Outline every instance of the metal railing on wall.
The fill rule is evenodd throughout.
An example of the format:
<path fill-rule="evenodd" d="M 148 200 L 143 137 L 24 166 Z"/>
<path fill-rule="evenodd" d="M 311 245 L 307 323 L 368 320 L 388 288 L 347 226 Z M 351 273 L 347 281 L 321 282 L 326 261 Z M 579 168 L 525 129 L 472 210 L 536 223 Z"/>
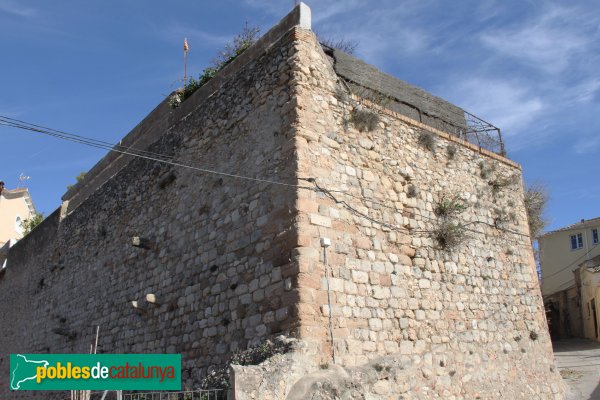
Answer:
<path fill-rule="evenodd" d="M 428 115 L 417 108 L 419 112 L 419 122 L 450 134 L 468 142 L 481 148 L 505 157 L 507 156 L 505 146 L 500 129 L 480 118 L 464 110 L 457 108 L 457 114 L 453 119 L 457 120 L 456 116 L 460 119 L 464 118 L 463 123 L 459 125 L 454 121 L 447 120 L 439 117 Z"/>
<path fill-rule="evenodd" d="M 465 140 L 480 147 L 506 157 L 506 151 L 502 136 L 500 129 L 491 124 L 468 112 L 464 111 L 467 126 L 463 133 L 464 137 L 461 137 Z"/>
<path fill-rule="evenodd" d="M 123 393 L 123 400 L 225 400 L 226 396 L 226 392 L 224 390 L 215 389 L 211 390 L 198 390 L 174 392 L 157 392 L 135 393 Z"/>
<path fill-rule="evenodd" d="M 199 390 L 175 391 L 145 392 L 102 391 L 90 391 L 87 398 L 90 400 L 226 400 L 227 396 L 227 391 L 220 389 L 213 389 L 205 390 L 197 389 Z M 62 399 L 71 399 L 71 397 L 58 397 Z"/>
<path fill-rule="evenodd" d="M 347 79 L 342 79 L 348 90 L 355 95 L 378 105 L 409 117 L 431 127 L 450 134 L 488 151 L 506 157 L 507 153 L 500 129 L 492 124 L 461 108 L 441 100 L 447 104 L 440 113 L 425 112 L 418 104 L 402 100 L 389 93 L 384 93 L 373 88 L 365 86 Z M 431 99 L 415 92 L 413 96 L 420 97 L 426 102 Z"/>

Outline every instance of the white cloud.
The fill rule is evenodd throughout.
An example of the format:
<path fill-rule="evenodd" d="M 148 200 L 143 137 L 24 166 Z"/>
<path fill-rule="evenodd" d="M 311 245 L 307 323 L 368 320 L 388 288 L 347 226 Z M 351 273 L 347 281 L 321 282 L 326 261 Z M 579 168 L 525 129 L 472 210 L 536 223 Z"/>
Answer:
<path fill-rule="evenodd" d="M 507 136 L 517 135 L 530 126 L 533 122 L 538 120 L 546 106 L 541 98 L 529 92 L 526 87 L 516 82 L 512 82 L 492 79 L 472 78 L 464 82 L 456 88 L 461 93 L 454 93 L 453 98 L 458 99 L 457 103 L 463 108 L 499 128 Z"/>
<path fill-rule="evenodd" d="M 432 34 L 428 28 L 412 23 L 419 20 L 418 16 L 426 7 L 425 2 L 398 2 L 374 4 L 350 0 L 346 0 L 323 6 L 315 5 L 313 12 L 314 28 L 319 34 L 329 38 L 349 40 L 358 43 L 357 55 L 369 63 L 384 67 L 386 59 L 396 59 L 413 55 L 428 50 L 432 42 Z"/>
<path fill-rule="evenodd" d="M 553 6 L 533 20 L 525 20 L 520 27 L 512 30 L 506 28 L 482 35 L 481 40 L 483 44 L 500 53 L 548 73 L 555 74 L 564 71 L 576 57 L 584 55 L 596 41 L 588 30 L 597 28 L 597 22 L 594 17 L 587 17 L 584 10 L 569 9 Z"/>
<path fill-rule="evenodd" d="M 0 12 L 4 12 L 10 14 L 22 17 L 32 17 L 38 13 L 35 9 L 21 5 L 10 0 L 0 0 Z"/>
<path fill-rule="evenodd" d="M 312 11 L 312 17 L 313 23 L 319 23 L 324 21 L 329 20 L 341 14 L 351 12 L 360 6 L 364 6 L 363 2 L 356 0 L 345 0 L 343 1 L 339 1 L 327 3 L 323 2 L 315 2 L 314 7 L 311 11 Z"/>
<path fill-rule="evenodd" d="M 580 83 L 569 88 L 570 98 L 569 103 L 588 103 L 594 101 L 598 95 L 600 88 L 600 78 L 592 77 Z"/>
<path fill-rule="evenodd" d="M 586 154 L 597 153 L 600 149 L 600 136 L 598 135 L 592 137 L 588 136 L 584 136 L 577 141 L 574 146 L 574 151 L 578 154 Z"/>

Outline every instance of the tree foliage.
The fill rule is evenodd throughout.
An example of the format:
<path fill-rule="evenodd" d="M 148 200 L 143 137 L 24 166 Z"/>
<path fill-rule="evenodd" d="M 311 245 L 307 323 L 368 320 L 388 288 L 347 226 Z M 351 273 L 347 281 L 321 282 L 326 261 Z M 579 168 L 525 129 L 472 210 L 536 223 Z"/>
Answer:
<path fill-rule="evenodd" d="M 324 36 L 319 35 L 319 39 L 320 43 L 328 47 L 338 50 L 351 55 L 355 52 L 358 46 L 358 42 L 357 41 L 341 38 L 343 39 L 335 39 L 330 37 Z"/>
<path fill-rule="evenodd" d="M 87 173 L 83 171 L 78 175 L 76 177 L 76 183 L 77 183 L 81 182 L 84 178 L 86 174 Z M 67 185 L 67 189 L 69 190 L 75 186 L 77 184 L 72 184 L 74 185 Z"/>
<path fill-rule="evenodd" d="M 526 187 L 524 201 L 528 219 L 530 234 L 532 240 L 536 238 L 541 234 L 548 223 L 548 221 L 545 217 L 545 212 L 548 200 L 548 193 L 546 187 L 538 182 Z"/>
<path fill-rule="evenodd" d="M 24 220 L 21 222 L 21 226 L 23 230 L 23 235 L 27 235 L 29 233 L 38 225 L 44 220 L 44 216 L 43 213 L 35 213 L 31 218 Z"/>

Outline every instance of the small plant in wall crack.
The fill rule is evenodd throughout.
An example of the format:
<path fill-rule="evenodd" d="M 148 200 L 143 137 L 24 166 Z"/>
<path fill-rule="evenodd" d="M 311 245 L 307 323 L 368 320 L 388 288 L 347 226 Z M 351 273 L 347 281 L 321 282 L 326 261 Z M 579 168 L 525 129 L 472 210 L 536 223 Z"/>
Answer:
<path fill-rule="evenodd" d="M 457 151 L 457 147 L 454 145 L 448 145 L 446 149 L 448 158 L 450 160 L 454 159 L 456 155 Z"/>
<path fill-rule="evenodd" d="M 488 183 L 491 188 L 493 193 L 496 194 L 502 190 L 516 183 L 518 178 L 514 175 L 511 175 L 507 177 L 498 176 L 488 182 Z"/>
<path fill-rule="evenodd" d="M 435 153 L 436 142 L 436 138 L 434 134 L 430 132 L 423 130 L 419 133 L 418 141 L 421 146 L 433 153 Z"/>
<path fill-rule="evenodd" d="M 413 184 L 409 184 L 411 185 L 408 185 L 406 190 L 406 194 L 408 198 L 414 198 L 418 196 L 419 192 L 419 191 L 418 187 Z"/>
<path fill-rule="evenodd" d="M 350 122 L 361 132 L 369 132 L 375 130 L 379 124 L 380 118 L 378 114 L 372 111 L 360 108 L 355 108 L 352 112 L 350 116 Z"/>
<path fill-rule="evenodd" d="M 459 246 L 468 238 L 467 233 L 467 229 L 465 225 L 456 221 L 460 214 L 467 209 L 467 205 L 461 197 L 457 194 L 449 195 L 444 193 L 434 207 L 434 213 L 439 219 L 439 225 L 433 230 L 432 235 L 442 250 L 450 250 Z"/>
<path fill-rule="evenodd" d="M 494 226 L 498 229 L 506 229 L 506 225 L 510 223 L 517 223 L 517 217 L 516 213 L 508 208 L 494 208 Z"/>
<path fill-rule="evenodd" d="M 451 250 L 461 245 L 468 238 L 465 225 L 458 223 L 447 221 L 442 221 L 440 225 L 433 231 L 433 236 L 442 250 Z"/>
<path fill-rule="evenodd" d="M 284 354 L 292 351 L 296 342 L 294 339 L 289 339 L 283 336 L 279 336 L 270 340 L 268 339 L 256 347 L 234 352 L 229 359 L 229 360 L 219 367 L 215 367 L 208 371 L 207 375 L 201 380 L 200 387 L 203 389 L 229 389 L 231 386 L 229 371 L 231 365 L 240 365 L 244 366 L 253 365 L 258 365 L 277 354 Z"/>
<path fill-rule="evenodd" d="M 480 177 L 484 179 L 488 179 L 495 172 L 496 168 L 497 167 L 493 164 L 489 164 L 483 161 L 480 161 L 479 165 L 480 171 Z"/>
<path fill-rule="evenodd" d="M 437 216 L 443 218 L 447 219 L 453 217 L 455 217 L 467 209 L 467 206 L 463 200 L 459 195 L 450 195 L 452 196 L 443 195 L 439 202 L 435 205 L 434 212 Z"/>

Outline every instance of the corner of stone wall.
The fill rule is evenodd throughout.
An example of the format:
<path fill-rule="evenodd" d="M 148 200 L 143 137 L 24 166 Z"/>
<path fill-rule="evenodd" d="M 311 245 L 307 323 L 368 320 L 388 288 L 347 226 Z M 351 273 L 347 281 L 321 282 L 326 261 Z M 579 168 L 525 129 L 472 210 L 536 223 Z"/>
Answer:
<path fill-rule="evenodd" d="M 431 391 L 432 398 L 443 395 L 480 393 L 485 396 L 500 392 L 497 385 L 488 384 L 496 368 L 512 370 L 503 376 L 504 381 L 517 384 L 508 392 L 517 393 L 520 385 L 545 391 L 544 396 L 558 398 L 564 390 L 558 374 L 553 366 L 551 345 L 545 324 L 532 256 L 522 215 L 522 187 L 515 188 L 516 234 L 512 241 L 517 242 L 519 255 L 509 260 L 501 252 L 506 249 L 501 234 L 493 230 L 492 210 L 477 209 L 470 218 L 480 217 L 485 223 L 469 261 L 463 255 L 436 259 L 435 243 L 431 237 L 418 237 L 405 232 L 388 232 L 379 225 L 372 227 L 372 235 L 364 235 L 367 219 L 354 215 L 323 193 L 315 190 L 314 177 L 327 187 L 342 190 L 347 182 L 332 181 L 333 176 L 357 181 L 370 199 L 380 180 L 390 201 L 400 204 L 400 211 L 387 217 L 387 221 L 415 230 L 424 229 L 424 223 L 411 212 L 433 214 L 431 206 L 445 187 L 460 186 L 457 178 L 470 180 L 462 191 L 489 190 L 487 180 L 479 178 L 479 163 L 494 164 L 506 175 L 522 175 L 519 166 L 514 162 L 458 141 L 447 133 L 437 131 L 439 150 L 456 145 L 462 164 L 448 159 L 448 168 L 439 171 L 434 165 L 442 155 L 433 155 L 422 149 L 417 139 L 421 124 L 378 108 L 380 122 L 374 132 L 343 132 L 340 122 L 350 112 L 340 93 L 341 84 L 329 60 L 312 32 L 296 29 L 291 82 L 294 87 L 293 105 L 297 108 L 293 126 L 298 159 L 297 174 L 305 189 L 298 190 L 295 227 L 298 231 L 298 245 L 293 254 L 298 266 L 298 303 L 299 337 L 315 350 L 311 363 L 315 365 L 334 365 L 333 354 L 337 352 L 337 365 L 342 366 L 350 376 L 363 368 L 370 374 L 382 367 L 374 359 L 387 363 L 411 363 L 411 370 L 423 377 L 419 384 Z M 521 336 L 512 336 L 502 337 L 491 320 L 489 332 L 478 328 L 476 320 L 485 315 L 486 306 L 462 303 L 467 297 L 458 292 L 445 294 L 446 307 L 419 297 L 439 290 L 439 283 L 430 277 L 432 273 L 448 274 L 448 285 L 483 285 L 490 280 L 502 281 L 506 292 L 490 287 L 488 291 L 473 292 L 497 300 L 499 294 L 508 296 L 520 309 L 508 314 L 503 321 Z M 400 145 L 393 143 L 423 170 L 418 172 L 416 166 L 404 168 L 412 174 L 425 174 L 428 187 L 422 197 L 406 195 L 410 182 L 381 175 L 352 157 L 351 153 L 376 164 L 382 161 L 380 141 L 390 141 L 392 137 L 401 137 Z M 363 297 L 368 307 L 351 307 L 328 303 L 327 286 L 340 298 Z M 376 391 L 384 396 L 388 389 L 385 384 L 371 378 L 363 382 L 367 391 Z M 328 251 L 329 264 L 344 267 L 333 272 L 325 263 L 325 250 L 319 241 L 328 236 L 334 243 Z M 392 316 L 383 309 L 375 313 L 376 303 L 389 299 L 399 311 Z M 398 372 L 397 383 L 406 386 L 406 392 L 415 393 L 421 389 L 411 384 L 409 377 Z M 422 325 L 428 319 L 435 331 L 433 339 L 412 327 Z M 488 265 L 492 249 L 497 255 L 502 276 Z M 446 186 L 432 187 L 434 178 L 450 180 Z M 523 373 L 532 362 L 540 364 L 535 373 Z M 460 178 L 458 170 L 469 169 L 468 176 Z M 332 330 L 327 322 L 330 315 L 336 319 Z M 527 314 L 528 321 L 518 319 L 521 311 Z M 381 253 L 386 243 L 394 249 Z M 369 109 L 373 106 L 365 100 L 362 107 Z M 355 249 L 362 257 L 349 256 Z M 370 307 L 374 314 L 363 314 Z M 448 333 L 455 325 L 461 329 Z M 379 264 L 371 270 L 367 264 Z M 414 277 L 418 271 L 426 276 Z M 365 284 L 374 287 L 364 291 Z"/>
<path fill-rule="evenodd" d="M 314 32 L 296 27 L 294 34 L 294 44 L 295 54 L 290 58 L 292 74 L 291 81 L 294 93 L 295 119 L 293 126 L 295 133 L 295 145 L 298 158 L 297 173 L 300 185 L 305 188 L 297 190 L 296 213 L 296 228 L 298 232 L 298 246 L 293 253 L 298 266 L 298 286 L 299 294 L 298 315 L 300 326 L 299 337 L 313 350 L 312 361 L 314 365 L 332 363 L 333 352 L 328 339 L 329 334 L 327 326 L 323 324 L 321 304 L 327 303 L 323 289 L 325 273 L 324 250 L 320 243 L 320 239 L 325 236 L 324 229 L 331 227 L 332 221 L 319 200 L 320 195 L 316 193 L 312 174 L 318 169 L 307 156 L 312 142 L 332 141 L 324 135 L 317 134 L 321 129 L 315 129 L 315 125 L 322 126 L 332 122 L 311 117 L 323 104 L 329 100 L 336 87 L 334 83 L 337 78 Z M 324 168 L 321 173 L 328 174 Z"/>

